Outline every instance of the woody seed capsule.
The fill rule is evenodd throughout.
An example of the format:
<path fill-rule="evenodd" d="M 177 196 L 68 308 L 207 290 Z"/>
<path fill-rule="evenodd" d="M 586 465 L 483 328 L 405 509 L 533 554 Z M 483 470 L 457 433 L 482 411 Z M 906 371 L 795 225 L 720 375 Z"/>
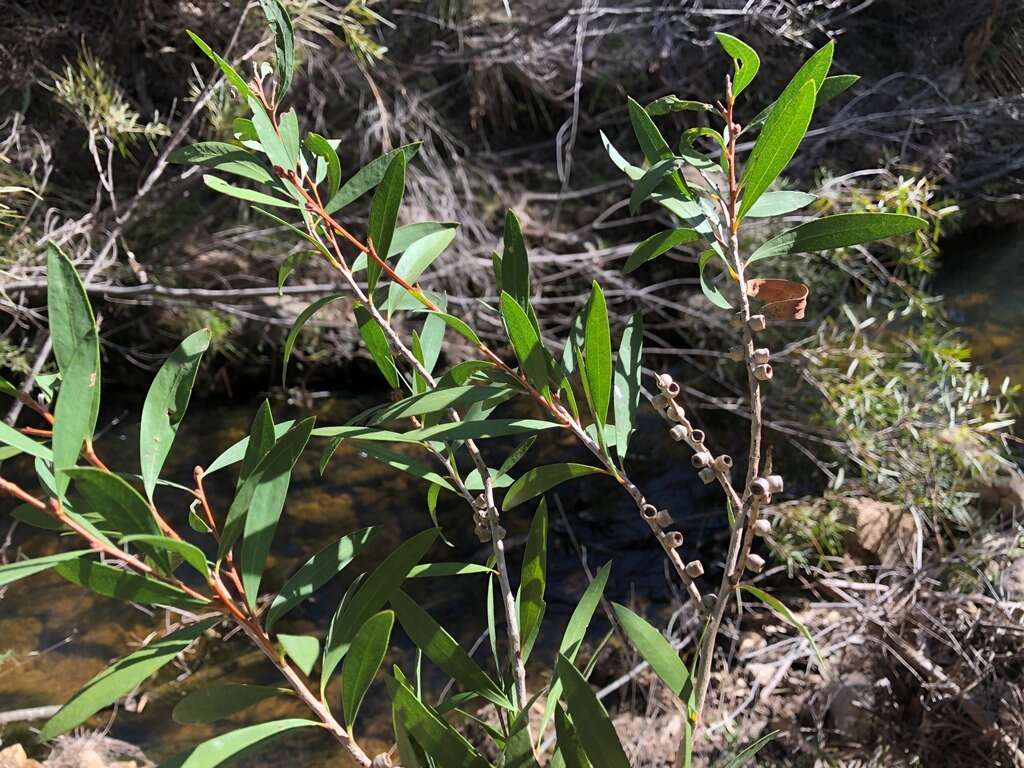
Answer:
<path fill-rule="evenodd" d="M 772 493 L 781 493 L 784 489 L 784 483 L 782 475 L 770 475 L 766 478 Z"/>
<path fill-rule="evenodd" d="M 679 442 L 685 440 L 689 433 L 688 428 L 682 424 L 677 424 L 671 428 L 670 435 L 674 441 Z"/>
<path fill-rule="evenodd" d="M 706 485 L 711 484 L 715 479 L 715 474 L 714 470 L 709 467 L 705 467 L 704 469 L 701 469 L 698 475 L 702 482 Z"/>
<path fill-rule="evenodd" d="M 685 411 L 679 406 L 674 403 L 666 409 L 666 413 L 670 420 L 680 423 L 687 421 Z"/>
<path fill-rule="evenodd" d="M 706 452 L 697 452 L 691 458 L 691 463 L 693 467 L 699 469 L 707 467 L 712 462 L 712 457 L 710 453 Z"/>
<path fill-rule="evenodd" d="M 772 367 L 770 364 L 764 363 L 766 364 L 756 365 L 753 371 L 754 377 L 760 381 L 767 381 L 771 379 L 773 374 Z"/>
<path fill-rule="evenodd" d="M 647 520 L 654 520 L 659 512 L 654 505 L 648 503 L 644 503 L 641 508 L 641 515 Z"/>
<path fill-rule="evenodd" d="M 658 511 L 654 519 L 655 523 L 662 527 L 667 527 L 672 525 L 673 520 L 666 508 Z"/>
<path fill-rule="evenodd" d="M 747 323 L 751 331 L 758 332 L 765 330 L 766 326 L 766 319 L 764 315 L 759 314 L 751 316 Z"/>
<path fill-rule="evenodd" d="M 754 525 L 754 534 L 760 536 L 766 536 L 770 534 L 772 530 L 772 526 L 769 520 L 763 518 L 757 520 Z"/>
<path fill-rule="evenodd" d="M 753 480 L 750 487 L 752 494 L 759 497 L 765 497 L 771 492 L 770 485 L 767 479 L 759 477 Z"/>
<path fill-rule="evenodd" d="M 765 563 L 764 559 L 758 555 L 752 553 L 747 555 L 745 563 L 747 569 L 755 573 L 759 573 L 763 570 Z"/>
<path fill-rule="evenodd" d="M 714 458 L 713 465 L 714 469 L 718 472 L 726 473 L 730 471 L 733 465 L 733 461 L 730 456 L 724 454 Z"/>
<path fill-rule="evenodd" d="M 676 549 L 682 546 L 684 537 L 680 532 L 676 531 L 666 533 L 666 542 L 672 549 Z"/>
<path fill-rule="evenodd" d="M 691 434 L 691 438 L 693 442 L 697 445 L 702 445 L 705 439 L 705 434 L 702 430 L 698 429 L 692 429 Z"/>
<path fill-rule="evenodd" d="M 770 350 L 767 348 L 759 348 L 754 350 L 752 358 L 755 365 L 759 365 L 768 363 L 770 356 Z"/>
<path fill-rule="evenodd" d="M 668 406 L 670 402 L 668 398 L 663 394 L 658 394 L 652 398 L 651 403 L 654 408 L 659 411 L 665 410 Z"/>
<path fill-rule="evenodd" d="M 685 569 L 688 576 L 695 579 L 703 575 L 704 571 L 702 563 L 699 560 L 695 560 L 685 565 Z"/>
<path fill-rule="evenodd" d="M 671 398 L 679 394 L 679 386 L 668 373 L 658 375 L 657 382 L 658 386 L 662 393 Z"/>

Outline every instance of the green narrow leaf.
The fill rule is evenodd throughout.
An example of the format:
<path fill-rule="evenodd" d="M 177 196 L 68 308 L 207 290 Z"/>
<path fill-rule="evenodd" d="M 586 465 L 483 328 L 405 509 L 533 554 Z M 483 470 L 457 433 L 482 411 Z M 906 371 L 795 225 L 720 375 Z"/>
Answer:
<path fill-rule="evenodd" d="M 398 153 L 392 159 L 375 193 L 370 207 L 368 227 L 370 244 L 381 259 L 386 259 L 390 248 L 405 187 L 406 159 L 404 153 Z M 382 270 L 379 263 L 372 258 L 367 261 L 367 275 L 369 290 L 373 292 Z"/>
<path fill-rule="evenodd" d="M 188 752 L 182 753 L 161 764 L 158 768 L 214 768 L 232 761 L 269 740 L 289 731 L 301 728 L 321 728 L 321 723 L 303 719 L 284 719 L 241 728 L 215 737 L 203 742 Z"/>
<path fill-rule="evenodd" d="M 730 56 L 734 60 L 735 72 L 732 87 L 732 93 L 735 98 L 747 87 L 757 74 L 760 64 L 759 56 L 754 49 L 734 36 L 716 31 L 715 36 L 720 45 Z"/>
<path fill-rule="evenodd" d="M 288 278 L 291 274 L 313 255 L 313 251 L 298 251 L 287 255 L 278 267 L 277 278 L 278 295 L 283 297 L 283 288 Z M 266 212 L 260 210 L 261 214 Z"/>
<path fill-rule="evenodd" d="M 186 627 L 155 641 L 110 665 L 87 683 L 45 724 L 40 733 L 40 740 L 48 741 L 82 724 L 95 713 L 112 704 L 171 661 L 205 631 L 217 623 L 218 619 L 210 619 Z"/>
<path fill-rule="evenodd" d="M 660 232 L 648 238 L 639 244 L 627 260 L 622 271 L 626 273 L 631 273 L 643 264 L 658 257 L 677 246 L 698 240 L 702 237 L 696 230 L 689 228 L 677 228 Z"/>
<path fill-rule="evenodd" d="M 306 676 L 310 675 L 320 655 L 320 640 L 314 636 L 283 634 L 277 634 L 276 637 L 283 651 Z"/>
<path fill-rule="evenodd" d="M 254 610 L 266 561 L 291 479 L 291 471 L 308 441 L 315 421 L 313 416 L 299 423 L 274 444 L 250 480 L 254 486 L 244 523 L 239 559 L 241 578 L 250 608 Z"/>
<path fill-rule="evenodd" d="M 54 353 L 61 376 L 61 384 L 55 409 L 55 422 L 52 441 L 52 449 L 57 493 L 63 495 L 70 479 L 59 471 L 75 466 L 84 443 L 92 438 L 98 416 L 100 400 L 100 369 L 99 338 L 92 310 L 86 291 L 72 262 L 53 243 L 49 243 L 47 253 L 47 298 L 49 327 Z"/>
<path fill-rule="evenodd" d="M 749 763 L 752 758 L 765 746 L 776 738 L 782 732 L 777 730 L 769 733 L 761 737 L 747 747 L 722 767 L 725 768 L 741 768 Z"/>
<path fill-rule="evenodd" d="M 768 191 L 763 194 L 747 213 L 748 218 L 762 218 L 783 215 L 810 205 L 817 199 L 814 195 L 797 191 Z"/>
<path fill-rule="evenodd" d="M 716 250 L 710 249 L 701 253 L 698 261 L 700 285 L 703 293 L 715 306 L 729 310 L 732 306 L 718 288 L 710 284 L 705 278 L 704 270 L 709 261 L 716 256 Z"/>
<path fill-rule="evenodd" d="M 371 357 L 391 388 L 397 390 L 399 386 L 399 374 L 384 330 L 367 309 L 360 304 L 354 305 L 354 311 L 361 336 Z"/>
<path fill-rule="evenodd" d="M 784 91 L 766 122 L 746 163 L 741 181 L 742 197 L 738 216 L 743 218 L 763 193 L 786 167 L 802 141 L 809 125 L 814 108 L 816 90 L 813 83 L 806 83 L 798 93 Z"/>
<path fill-rule="evenodd" d="M 529 470 L 513 483 L 503 501 L 502 510 L 507 511 L 535 497 L 568 480 L 594 474 L 608 474 L 604 469 L 592 466 L 573 463 L 562 463 L 540 466 Z"/>
<path fill-rule="evenodd" d="M 522 641 L 522 655 L 524 663 L 529 658 L 538 635 L 546 607 L 545 596 L 547 569 L 547 541 L 548 517 L 546 500 L 542 498 L 531 524 L 524 553 L 518 599 L 519 624 Z"/>
<path fill-rule="evenodd" d="M 592 284 L 592 293 L 584 322 L 584 357 L 586 365 L 585 376 L 595 422 L 602 428 L 606 424 L 611 396 L 612 380 L 612 364 L 610 330 L 607 309 L 602 289 L 595 280 Z"/>
<path fill-rule="evenodd" d="M 202 329 L 187 337 L 166 360 L 153 380 L 143 406 L 139 435 L 141 472 L 146 493 L 151 500 L 158 479 L 188 405 L 202 355 L 208 348 L 211 336 L 209 329 Z"/>
<path fill-rule="evenodd" d="M 632 98 L 628 98 L 627 103 L 630 120 L 636 136 L 646 159 L 651 165 L 673 157 L 672 151 L 659 130 L 643 107 Z M 677 168 L 668 176 L 671 187 L 685 198 L 691 198 L 689 190 Z M 606 140 L 606 148 L 611 146 Z"/>
<path fill-rule="evenodd" d="M 643 347 L 643 315 L 637 310 L 626 324 L 620 343 L 614 376 L 613 397 L 613 408 L 615 423 L 615 447 L 621 463 L 625 461 L 630 438 L 636 424 L 636 415 L 640 400 L 641 362 Z"/>
<path fill-rule="evenodd" d="M 530 384 L 546 397 L 550 395 L 548 356 L 536 328 L 523 308 L 512 295 L 503 291 L 500 298 L 500 308 L 506 331 L 522 370 Z"/>
<path fill-rule="evenodd" d="M 375 412 L 372 422 L 376 424 L 393 420 L 441 412 L 451 408 L 456 408 L 486 401 L 503 401 L 515 395 L 518 391 L 503 383 L 501 384 L 465 385 L 435 389 L 422 394 L 411 396 Z"/>
<path fill-rule="evenodd" d="M 426 563 L 415 566 L 409 573 L 408 578 L 433 578 L 466 575 L 485 574 L 491 574 L 495 572 L 493 568 L 484 565 L 471 563 L 443 562 L 441 563 Z"/>
<path fill-rule="evenodd" d="M 205 185 L 216 192 L 245 201 L 269 206 L 291 208 L 295 209 L 299 207 L 297 203 L 272 196 L 258 191 L 232 185 L 215 176 L 204 174 L 202 178 Z"/>
<path fill-rule="evenodd" d="M 395 469 L 435 484 L 451 492 L 456 492 L 451 483 L 424 463 L 387 449 L 375 444 L 362 444 L 360 448 L 360 452 L 370 458 L 385 464 Z M 344 438 L 337 438 L 331 441 L 321 458 L 321 474 L 325 471 L 327 463 Z"/>
<path fill-rule="evenodd" d="M 554 712 L 556 729 L 557 745 L 557 756 L 562 759 L 565 768 L 591 768 L 591 762 L 587 757 L 576 731 L 562 707 L 553 702 L 555 708 Z"/>
<path fill-rule="evenodd" d="M 250 504 L 255 486 L 249 482 L 264 458 L 276 442 L 277 430 L 281 429 L 282 436 L 292 423 L 275 426 L 271 412 L 269 402 L 265 400 L 257 411 L 250 428 L 250 436 L 241 441 L 224 453 L 212 463 L 207 475 L 219 468 L 241 460 L 241 466 L 237 483 L 235 498 L 229 508 L 222 527 L 221 540 L 218 547 L 218 560 L 222 559 L 242 533 L 245 515 Z"/>
<path fill-rule="evenodd" d="M 162 535 L 142 534 L 134 534 L 120 538 L 121 543 L 134 543 L 146 545 L 180 557 L 206 579 L 210 575 L 209 566 L 204 553 L 196 546 L 180 539 L 173 539 Z"/>
<path fill-rule="evenodd" d="M 481 341 L 476 332 L 463 320 L 453 315 L 443 312 L 431 312 L 431 315 L 439 317 L 452 329 L 474 345 L 480 345 Z"/>
<path fill-rule="evenodd" d="M 676 95 L 672 94 L 657 99 L 646 106 L 645 111 L 652 116 L 659 116 L 681 111 L 702 111 L 709 112 L 714 110 L 713 105 L 700 101 L 679 99 Z"/>
<path fill-rule="evenodd" d="M 411 285 L 415 284 L 426 269 L 435 261 L 454 239 L 456 232 L 455 228 L 445 228 L 436 232 L 428 234 L 412 243 L 407 247 L 394 268 L 396 273 Z M 385 307 L 389 317 L 397 309 L 401 299 L 406 292 L 402 286 L 393 282 L 388 286 L 388 296 Z"/>
<path fill-rule="evenodd" d="M 278 101 L 287 93 L 291 84 L 295 65 L 294 60 L 294 50 L 295 44 L 292 23 L 284 6 L 279 0 L 260 0 L 260 4 L 275 35 L 276 64 L 275 69 L 275 75 L 277 82 L 277 95 Z"/>
<path fill-rule="evenodd" d="M 364 696 L 379 670 L 388 650 L 395 614 L 390 610 L 385 610 L 374 615 L 360 627 L 353 639 L 349 653 L 345 656 L 342 666 L 342 705 L 346 724 L 351 733 Z"/>
<path fill-rule="evenodd" d="M 829 250 L 912 233 L 927 227 L 927 221 L 918 217 L 903 214 L 866 212 L 833 215 L 809 221 L 772 238 L 755 250 L 748 260 L 748 264 L 764 259 L 789 254 Z"/>
<path fill-rule="evenodd" d="M 200 50 L 220 68 L 225 77 L 241 98 L 245 100 L 255 96 L 243 78 L 239 75 L 229 63 L 217 54 L 200 38 L 190 30 L 185 31 Z"/>
<path fill-rule="evenodd" d="M 169 155 L 168 161 L 175 164 L 196 165 L 213 168 L 223 173 L 228 173 L 262 183 L 281 188 L 281 181 L 253 155 L 236 145 L 224 142 L 208 141 L 178 148 Z"/>
<path fill-rule="evenodd" d="M 817 645 L 807 627 L 779 600 L 763 590 L 750 584 L 742 584 L 741 589 L 747 592 L 763 603 L 781 618 L 795 628 L 807 641 L 811 647 L 822 670 L 827 672 L 828 666 L 821 654 Z"/>
<path fill-rule="evenodd" d="M 327 183 L 327 194 L 324 198 L 330 200 L 337 193 L 340 187 L 341 170 L 340 163 L 336 150 L 329 141 L 319 134 L 310 132 L 304 140 L 305 147 L 313 154 L 322 159 L 324 165 Z"/>
<path fill-rule="evenodd" d="M 600 568 L 574 609 L 563 635 L 558 652 L 571 662 L 575 661 L 595 612 L 601 600 L 613 564 L 609 561 Z M 538 730 L 539 735 L 543 734 L 553 715 L 562 690 L 561 681 L 556 677 L 552 682 L 547 698 L 544 715 Z"/>
<path fill-rule="evenodd" d="M 817 100 L 818 105 L 824 104 L 839 96 L 855 84 L 861 78 L 857 75 L 848 74 L 846 75 L 829 76 L 824 79 L 818 91 Z"/>
<path fill-rule="evenodd" d="M 53 453 L 48 447 L 30 438 L 4 422 L 0 420 L 0 445 L 12 446 L 19 453 L 25 453 L 48 462 L 53 462 Z"/>
<path fill-rule="evenodd" d="M 22 560 L 0 566 L 0 587 L 30 576 L 50 569 L 63 562 L 74 560 L 90 554 L 92 550 L 76 550 L 32 559 Z"/>
<path fill-rule="evenodd" d="M 99 595 L 127 601 L 145 604 L 164 605 L 189 609 L 201 608 L 209 605 L 209 601 L 197 599 L 174 587 L 156 580 L 117 568 L 88 560 L 78 559 L 74 561 L 66 561 L 55 566 L 54 570 L 69 582 L 83 586 Z"/>
<path fill-rule="evenodd" d="M 687 698 L 685 691 L 691 685 L 690 677 L 685 665 L 679 657 L 678 653 L 659 631 L 631 610 L 617 603 L 613 603 L 613 608 L 620 624 L 634 647 L 649 664 L 651 668 L 671 691 L 685 702 Z"/>
<path fill-rule="evenodd" d="M 677 170 L 679 162 L 674 156 L 654 163 L 635 184 L 629 199 L 629 212 L 634 215 L 639 209 L 641 205 L 655 190 L 668 175 Z"/>
<path fill-rule="evenodd" d="M 375 159 L 362 168 L 339 189 L 338 193 L 329 200 L 325 208 L 328 213 L 333 213 L 350 204 L 375 187 L 381 182 L 392 161 L 398 154 L 402 154 L 407 165 L 419 150 L 421 143 L 417 142 L 412 144 L 401 146 Z"/>
<path fill-rule="evenodd" d="M 439 534 L 436 529 L 428 529 L 417 534 L 394 549 L 382 563 L 369 575 L 350 600 L 343 601 L 332 620 L 324 653 L 323 667 L 321 675 L 321 692 L 325 689 L 330 677 L 349 649 L 353 637 L 360 626 L 385 605 L 406 578 L 409 572 L 425 555 Z"/>
<path fill-rule="evenodd" d="M 431 756 L 437 761 L 437 765 L 446 768 L 486 768 L 490 765 L 459 733 L 416 697 L 412 690 L 395 678 L 385 677 L 395 711 L 399 715 L 403 729 Z M 403 751 L 403 760 L 407 757 Z"/>
<path fill-rule="evenodd" d="M 270 697 L 290 693 L 287 689 L 267 686 L 227 683 L 213 683 L 204 687 L 191 691 L 176 704 L 172 712 L 172 719 L 179 724 L 203 724 L 223 719 L 242 711 Z"/>
<path fill-rule="evenodd" d="M 294 109 L 290 109 L 279 116 L 279 132 L 281 141 L 288 159 L 287 168 L 296 168 L 301 154 L 300 137 L 297 114 Z M 304 198 L 295 192 L 289 194 L 296 194 L 300 202 L 304 202 Z"/>
<path fill-rule="evenodd" d="M 275 597 L 268 611 L 265 626 L 268 633 L 276 621 L 290 611 L 349 565 L 352 561 L 374 536 L 376 528 L 371 526 L 343 536 L 336 541 L 313 556 L 290 577 Z"/>
<path fill-rule="evenodd" d="M 607 712 L 585 679 L 569 660 L 560 654 L 556 667 L 556 673 L 563 686 L 563 695 L 581 744 L 590 760 L 603 768 L 629 768 L 629 763 Z"/>
<path fill-rule="evenodd" d="M 504 232 L 504 250 L 500 258 L 501 270 L 501 289 L 510 295 L 524 308 L 528 305 L 531 293 L 530 271 L 526 247 L 519 220 L 514 211 L 508 209 L 506 213 Z"/>
<path fill-rule="evenodd" d="M 433 662 L 467 690 L 475 692 L 492 703 L 509 710 L 514 708 L 501 690 L 445 629 L 438 624 L 426 611 L 399 589 L 394 592 L 390 599 L 403 629 L 417 647 Z"/>

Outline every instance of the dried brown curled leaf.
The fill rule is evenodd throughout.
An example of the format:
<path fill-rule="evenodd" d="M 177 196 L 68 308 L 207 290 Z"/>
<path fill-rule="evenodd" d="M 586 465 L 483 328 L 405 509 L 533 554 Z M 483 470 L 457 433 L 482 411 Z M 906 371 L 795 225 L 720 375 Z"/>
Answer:
<path fill-rule="evenodd" d="M 760 310 L 767 318 L 777 320 L 796 320 L 803 319 L 806 308 L 809 289 L 807 285 L 799 282 L 778 278 L 764 278 L 749 280 L 746 285 L 748 295 L 766 303 Z"/>

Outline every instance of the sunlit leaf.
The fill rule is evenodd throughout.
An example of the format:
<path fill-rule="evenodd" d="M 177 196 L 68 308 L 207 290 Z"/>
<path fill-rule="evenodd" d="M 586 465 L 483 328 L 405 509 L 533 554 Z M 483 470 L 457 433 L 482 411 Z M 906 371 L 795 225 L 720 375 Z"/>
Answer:
<path fill-rule="evenodd" d="M 284 719 L 241 728 L 212 738 L 200 744 L 191 750 L 180 754 L 161 764 L 157 768 L 212 768 L 223 765 L 252 750 L 261 744 L 286 732 L 300 728 L 321 728 L 321 723 L 303 719 Z"/>
<path fill-rule="evenodd" d="M 125 570 L 89 560 L 78 559 L 70 562 L 66 561 L 55 566 L 54 570 L 69 582 L 83 586 L 101 596 L 149 605 L 165 605 L 193 610 L 210 605 L 208 601 L 195 598 L 178 589 L 163 582 Z"/>
<path fill-rule="evenodd" d="M 648 238 L 638 245 L 628 259 L 623 269 L 626 273 L 632 272 L 645 263 L 656 258 L 677 246 L 698 240 L 702 236 L 692 228 L 677 228 L 660 232 Z"/>
<path fill-rule="evenodd" d="M 584 348 L 583 352 L 586 365 L 585 378 L 595 421 L 602 426 L 607 423 L 608 410 L 611 398 L 612 380 L 612 365 L 610 327 L 604 295 L 600 286 L 595 280 L 592 284 L 592 292 L 584 321 Z"/>
<path fill-rule="evenodd" d="M 813 195 L 797 191 L 768 191 L 763 194 L 747 213 L 748 218 L 762 218 L 783 215 L 805 207 L 818 199 Z"/>
<path fill-rule="evenodd" d="M 754 49 L 747 44 L 735 37 L 726 33 L 716 32 L 715 36 L 718 42 L 734 61 L 735 69 L 732 85 L 732 93 L 734 97 L 738 96 L 756 76 L 760 65 L 760 58 Z"/>
<path fill-rule="evenodd" d="M 547 543 L 548 517 L 546 500 L 542 498 L 531 524 L 524 553 L 518 598 L 518 607 L 523 661 L 528 660 L 538 635 L 546 608 L 545 593 L 547 578 Z"/>
<path fill-rule="evenodd" d="M 392 159 L 379 185 L 376 189 L 370 208 L 368 226 L 370 245 L 381 259 L 386 259 L 390 248 L 405 188 L 406 158 L 404 153 L 398 153 Z M 381 265 L 371 257 L 367 262 L 367 277 L 369 289 L 372 292 L 382 271 Z"/>
<path fill-rule="evenodd" d="M 294 50 L 295 44 L 292 23 L 287 11 L 280 0 L 260 0 L 260 4 L 275 35 L 275 48 L 276 54 L 275 73 L 278 99 L 282 98 L 287 92 L 291 84 L 295 66 L 294 57 Z"/>
<path fill-rule="evenodd" d="M 325 208 L 328 213 L 333 213 L 348 205 L 358 199 L 364 194 L 378 185 L 382 180 L 393 159 L 399 154 L 403 155 L 407 165 L 419 150 L 421 143 L 417 142 L 402 146 L 390 151 L 370 162 L 353 175 L 326 204 Z"/>
<path fill-rule="evenodd" d="M 638 311 L 631 316 L 624 329 L 620 343 L 614 374 L 613 391 L 613 409 L 615 424 L 615 448 L 621 462 L 625 462 L 630 437 L 636 425 L 636 416 L 640 401 L 641 361 L 643 349 L 643 315 Z"/>
<path fill-rule="evenodd" d="M 651 668 L 671 691 L 685 701 L 687 699 L 686 690 L 691 685 L 689 672 L 677 652 L 659 631 L 634 612 L 622 605 L 614 603 L 613 608 L 619 622 L 636 651 L 650 664 Z"/>
<path fill-rule="evenodd" d="M 173 721 L 182 724 L 201 724 L 221 720 L 244 710 L 270 697 L 290 693 L 287 689 L 265 686 L 229 683 L 213 683 L 190 692 L 176 704 L 172 712 Z"/>
<path fill-rule="evenodd" d="M 514 483 L 506 494 L 502 506 L 504 512 L 540 495 L 562 483 L 572 479 L 594 474 L 608 474 L 603 468 L 573 463 L 562 463 L 540 466 L 529 470 Z"/>
<path fill-rule="evenodd" d="M 568 710 L 580 742 L 591 762 L 603 768 L 629 768 L 629 763 L 607 712 L 585 679 L 569 660 L 560 654 L 556 667 L 556 673 L 563 686 L 563 696 L 568 706 Z"/>
<path fill-rule="evenodd" d="M 46 571 L 63 562 L 74 560 L 90 554 L 92 550 L 76 550 L 30 559 L 16 561 L 5 565 L 0 565 L 0 586 L 6 585 L 35 574 Z"/>
<path fill-rule="evenodd" d="M 927 221 L 915 216 L 891 213 L 875 213 L 865 212 L 833 215 L 809 221 L 772 238 L 755 250 L 748 260 L 748 264 L 764 259 L 789 254 L 829 250 L 911 233 L 927 227 Z"/>
<path fill-rule="evenodd" d="M 388 649 L 395 616 L 393 611 L 385 610 L 374 615 L 361 626 L 354 637 L 349 651 L 344 658 L 342 666 L 342 702 L 345 721 L 350 731 L 352 730 L 360 707 L 366 692 L 380 668 Z"/>
<path fill-rule="evenodd" d="M 310 675 L 320 655 L 320 641 L 316 636 L 303 635 L 277 634 L 276 637 L 284 652 L 306 676 Z"/>

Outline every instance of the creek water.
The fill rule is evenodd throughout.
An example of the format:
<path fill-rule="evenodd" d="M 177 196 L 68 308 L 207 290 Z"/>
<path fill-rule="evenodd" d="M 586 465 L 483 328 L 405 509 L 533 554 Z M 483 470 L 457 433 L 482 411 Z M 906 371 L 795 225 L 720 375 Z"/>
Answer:
<path fill-rule="evenodd" d="M 297 465 L 264 580 L 264 590 L 277 588 L 299 564 L 338 536 L 368 525 L 381 526 L 374 543 L 353 565 L 277 625 L 277 632 L 322 635 L 346 587 L 356 572 L 371 569 L 401 540 L 431 525 L 425 501 L 426 484 L 360 455 L 356 443 L 344 443 L 321 478 L 318 466 L 320 442 L 308 449 Z M 163 627 L 166 616 L 96 596 L 51 574 L 40 574 L 11 586 L 0 601 L 0 711 L 64 702 L 95 673 Z M 550 510 L 547 611 L 542 639 L 531 660 L 531 673 L 539 680 L 549 673 L 564 623 L 587 584 L 581 559 L 593 570 L 611 558 L 615 561 L 608 596 L 628 602 L 633 594 L 663 596 L 663 604 L 643 608 L 665 611 L 671 597 L 660 551 L 625 494 L 609 479 L 589 479 L 564 486 Z M 110 728 L 110 735 L 138 745 L 156 762 L 207 738 L 246 724 L 306 714 L 293 698 L 277 697 L 224 722 L 187 727 L 171 722 L 170 711 L 185 692 L 215 680 L 280 685 L 272 667 L 239 635 L 224 646 L 207 648 L 199 665 L 196 658 L 166 669 L 124 711 L 95 717 L 89 725 Z M 664 438 L 663 428 L 652 418 L 637 433 L 633 475 L 649 497 L 685 520 L 692 543 L 725 524 L 724 512 L 690 470 L 687 454 Z M 208 464 L 222 450 L 245 435 L 258 401 L 236 403 L 193 399 L 163 477 L 186 485 L 196 464 Z M 408 591 L 467 648 L 486 630 L 484 576 L 461 576 L 408 582 Z M 314 728 L 295 732 L 254 756 L 250 765 L 338 766 L 336 746 Z M 103 413 L 97 451 L 110 466 L 136 472 L 139 403 Z M 489 551 L 474 538 L 467 508 L 452 496 L 442 497 L 438 510 L 440 525 L 455 547 L 436 544 L 427 559 L 484 562 Z M 357 735 L 372 748 L 385 748 L 390 720 L 382 684 L 376 684 L 361 712 Z M 340 424 L 381 398 L 338 391 L 318 402 L 318 425 Z M 571 440 L 549 431 L 542 434 L 523 464 L 588 459 Z M 10 535 L 9 558 L 19 551 L 35 557 L 59 549 L 55 535 L 18 524 Z M 528 504 L 505 514 L 512 570 L 518 574 L 524 539 L 535 505 Z M 183 492 L 163 489 L 157 499 L 160 509 L 196 544 L 204 540 L 185 525 L 189 499 Z M 212 506 L 222 515 L 230 502 L 235 478 L 229 469 L 208 479 Z M 406 639 L 397 626 L 387 665 L 398 662 L 408 674 L 416 663 Z M 483 446 L 495 467 L 515 444 L 494 440 Z M 28 476 L 29 466 L 12 461 L 3 468 L 6 476 Z M 424 661 L 424 674 L 438 691 L 445 681 Z M 341 693 L 336 679 L 328 690 L 329 701 L 338 706 Z M 24 725 L 4 733 L 4 741 L 25 738 Z M 485 641 L 476 654 L 486 667 L 490 652 Z M 280 404 L 274 410 L 278 420 L 296 415 Z M 653 466 L 680 466 L 679 472 L 646 471 Z"/>

